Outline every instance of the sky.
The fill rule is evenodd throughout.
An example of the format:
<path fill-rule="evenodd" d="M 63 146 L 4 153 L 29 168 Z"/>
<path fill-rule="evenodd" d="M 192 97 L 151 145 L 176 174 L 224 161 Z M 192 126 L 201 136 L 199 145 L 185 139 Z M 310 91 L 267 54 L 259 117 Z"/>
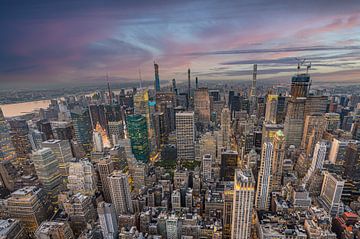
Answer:
<path fill-rule="evenodd" d="M 46 83 L 66 84 L 86 82 L 87 83 L 104 81 L 107 73 L 111 82 L 123 82 L 139 81 L 140 75 L 143 80 L 154 80 L 153 61 L 159 64 L 160 80 L 166 81 L 176 78 L 179 82 L 186 79 L 187 69 L 191 68 L 193 78 L 197 76 L 201 80 L 247 80 L 251 78 L 252 64 L 258 64 L 258 75 L 259 79 L 284 80 L 289 79 L 296 71 L 297 58 L 305 58 L 307 63 L 311 62 L 311 74 L 316 81 L 337 82 L 360 82 L 360 0 L 304 0 L 300 1 L 278 0 L 205 1 L 187 0 L 178 1 L 164 0 L 119 0 L 115 1 L 71 0 L 52 1 L 34 0 L 3 0 L 0 4 L 0 84 L 25 84 L 38 85 Z"/>

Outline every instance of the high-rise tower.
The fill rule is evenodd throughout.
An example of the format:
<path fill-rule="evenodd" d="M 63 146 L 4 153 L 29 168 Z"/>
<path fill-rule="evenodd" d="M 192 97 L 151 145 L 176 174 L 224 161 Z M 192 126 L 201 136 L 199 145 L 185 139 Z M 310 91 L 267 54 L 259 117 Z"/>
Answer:
<path fill-rule="evenodd" d="M 154 62 L 155 79 L 154 86 L 154 90 L 157 92 L 161 91 L 160 90 L 160 86 L 159 71 L 159 65 Z"/>
<path fill-rule="evenodd" d="M 178 160 L 194 160 L 195 158 L 195 148 L 194 144 L 195 140 L 195 135 L 194 116 L 194 112 L 183 112 L 179 113 L 176 113 L 176 134 L 177 152 L 177 156 Z"/>
<path fill-rule="evenodd" d="M 0 160 L 12 160 L 16 158 L 16 153 L 13 145 L 11 140 L 10 133 L 10 127 L 5 118 L 1 109 L 0 107 Z"/>
<path fill-rule="evenodd" d="M 233 198 L 232 226 L 231 233 L 231 239 L 246 239 L 250 238 L 251 230 L 251 226 L 252 210 L 254 201 L 255 187 L 255 180 L 252 173 L 249 169 L 242 170 L 238 169 L 235 173 L 235 178 Z"/>
<path fill-rule="evenodd" d="M 257 69 L 257 64 L 254 64 L 253 67 L 253 73 L 252 86 L 250 92 L 250 113 L 252 113 L 253 114 L 256 109 L 257 105 L 256 88 Z"/>
<path fill-rule="evenodd" d="M 190 105 L 191 93 L 191 86 L 190 71 L 190 67 L 188 70 L 188 108 L 189 108 L 191 104 Z"/>
<path fill-rule="evenodd" d="M 130 193 L 130 188 L 127 175 L 122 173 L 119 171 L 114 171 L 108 178 L 111 198 L 114 205 L 117 216 L 121 214 L 131 214 L 134 212 Z"/>

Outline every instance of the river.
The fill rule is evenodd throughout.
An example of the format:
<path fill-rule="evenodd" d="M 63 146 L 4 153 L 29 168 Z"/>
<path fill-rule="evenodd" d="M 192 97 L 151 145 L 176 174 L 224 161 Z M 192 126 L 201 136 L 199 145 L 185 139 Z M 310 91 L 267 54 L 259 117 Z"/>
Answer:
<path fill-rule="evenodd" d="M 30 113 L 41 108 L 46 108 L 50 105 L 50 100 L 42 100 L 38 101 L 35 101 L 19 103 L 8 104 L 0 105 L 5 117 L 12 117 L 24 115 L 28 113 Z"/>

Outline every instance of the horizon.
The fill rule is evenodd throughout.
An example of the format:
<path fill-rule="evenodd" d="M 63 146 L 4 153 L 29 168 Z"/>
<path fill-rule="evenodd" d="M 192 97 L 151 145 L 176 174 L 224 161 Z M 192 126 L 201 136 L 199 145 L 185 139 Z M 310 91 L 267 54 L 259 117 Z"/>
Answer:
<path fill-rule="evenodd" d="M 153 61 L 159 64 L 160 81 L 175 79 L 185 81 L 187 68 L 191 68 L 193 77 L 199 76 L 199 80 L 231 80 L 246 81 L 251 78 L 252 64 L 258 64 L 260 80 L 285 81 L 296 71 L 297 58 L 305 58 L 312 66 L 310 73 L 317 82 L 360 82 L 360 2 L 356 1 L 339 2 L 335 1 L 324 1 L 293 3 L 285 1 L 246 1 L 241 3 L 229 1 L 220 3 L 216 1 L 184 1 L 180 3 L 163 1 L 143 1 L 135 3 L 128 1 L 100 3 L 93 1 L 68 1 L 41 3 L 35 1 L 5 1 L 0 11 L 2 33 L 0 49 L 3 53 L 0 57 L 0 83 L 8 87 L 52 85 L 60 84 L 98 84 L 109 74 L 111 82 L 121 83 L 136 82 L 139 78 L 139 69 L 143 80 L 148 81 L 154 78 Z"/>

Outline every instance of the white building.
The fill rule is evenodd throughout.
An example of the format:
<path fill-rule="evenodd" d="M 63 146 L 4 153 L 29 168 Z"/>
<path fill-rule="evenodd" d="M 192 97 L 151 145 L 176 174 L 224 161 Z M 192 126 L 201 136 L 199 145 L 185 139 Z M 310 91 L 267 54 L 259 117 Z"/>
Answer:
<path fill-rule="evenodd" d="M 273 144 L 268 140 L 263 144 L 262 151 L 261 162 L 258 177 L 256 195 L 255 205 L 258 210 L 267 210 L 269 209 L 271 188 L 272 181 L 272 164 L 273 148 Z"/>
<path fill-rule="evenodd" d="M 254 202 L 255 188 L 255 180 L 251 170 L 247 169 L 243 170 L 238 169 L 235 173 L 234 193 L 233 198 L 232 224 L 231 229 L 231 239 L 246 239 L 250 238 L 251 232 L 251 226 L 252 210 Z"/>
<path fill-rule="evenodd" d="M 97 210 L 102 231 L 102 232 L 104 239 L 114 239 L 118 238 L 118 226 L 117 217 L 115 211 L 114 205 L 109 203 L 101 202 L 98 205 Z"/>
<path fill-rule="evenodd" d="M 96 177 L 95 170 L 91 162 L 90 162 L 86 159 L 84 159 L 79 161 L 70 163 L 68 181 L 67 187 L 70 190 L 74 193 L 79 193 L 79 192 L 85 195 L 94 195 L 97 190 L 97 182 Z"/>
<path fill-rule="evenodd" d="M 212 177 L 212 169 L 213 159 L 211 155 L 209 154 L 204 154 L 202 160 L 202 174 L 203 180 L 210 180 Z"/>
<path fill-rule="evenodd" d="M 123 173 L 120 171 L 115 171 L 107 178 L 109 179 L 110 193 L 111 198 L 112 202 L 114 205 L 116 214 L 118 215 L 123 214 L 131 214 L 134 212 L 132 203 L 131 198 L 129 182 L 128 175 Z"/>
<path fill-rule="evenodd" d="M 166 221 L 166 225 L 167 239 L 178 239 L 179 237 L 179 222 L 178 218 L 174 215 L 171 215 Z"/>

